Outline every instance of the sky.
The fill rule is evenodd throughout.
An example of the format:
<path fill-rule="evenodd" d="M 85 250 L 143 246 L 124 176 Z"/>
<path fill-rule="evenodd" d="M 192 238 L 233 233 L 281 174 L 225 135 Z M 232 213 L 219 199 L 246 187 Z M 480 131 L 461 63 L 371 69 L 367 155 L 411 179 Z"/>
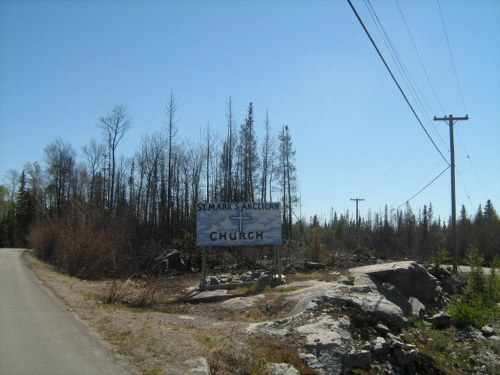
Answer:
<path fill-rule="evenodd" d="M 44 161 L 44 147 L 59 138 L 71 144 L 83 162 L 81 148 L 93 139 L 100 140 L 99 118 L 111 112 L 116 105 L 126 105 L 133 125 L 118 146 L 117 154 L 131 158 L 139 149 L 141 137 L 163 131 L 166 120 L 166 105 L 172 94 L 178 106 L 176 114 L 179 139 L 200 142 L 208 124 L 211 132 L 226 135 L 227 105 L 231 98 L 236 124 L 243 123 L 249 102 L 253 102 L 256 134 L 262 139 L 267 112 L 274 135 L 287 124 L 296 153 L 296 163 L 301 202 L 296 214 L 307 219 L 316 214 L 322 220 L 330 220 L 332 212 L 355 214 L 355 198 L 359 198 L 359 215 L 365 217 L 388 210 L 403 209 L 407 200 L 415 213 L 432 203 L 435 218 L 448 219 L 451 212 L 449 124 L 433 120 L 433 116 L 469 116 L 469 120 L 454 124 L 455 142 L 457 215 L 462 205 L 473 215 L 489 198 L 500 211 L 500 0 L 352 0 L 353 4 L 421 122 L 414 115 L 361 26 L 347 0 L 215 1 L 133 0 L 20 1 L 2 0 L 0 4 L 0 181 L 6 183 L 7 170 L 21 171 L 26 162 Z"/>

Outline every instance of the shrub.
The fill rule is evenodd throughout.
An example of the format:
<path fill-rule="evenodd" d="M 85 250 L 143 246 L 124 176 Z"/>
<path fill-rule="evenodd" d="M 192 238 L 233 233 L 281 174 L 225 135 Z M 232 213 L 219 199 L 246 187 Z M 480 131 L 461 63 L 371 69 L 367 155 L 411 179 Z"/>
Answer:
<path fill-rule="evenodd" d="M 480 329 L 486 322 L 491 315 L 491 311 L 490 310 L 475 304 L 459 299 L 449 306 L 448 311 L 451 317 L 453 323 L 457 328 L 461 328 L 474 327 Z"/>
<path fill-rule="evenodd" d="M 500 277 L 498 274 L 500 267 L 500 257 L 496 256 L 491 263 L 491 272 L 487 280 L 488 296 L 492 304 L 500 302 Z"/>
<path fill-rule="evenodd" d="M 474 247 L 470 247 L 467 253 L 467 263 L 470 268 L 470 271 L 468 275 L 468 282 L 466 290 L 466 296 L 468 300 L 485 299 L 487 290 L 486 284 L 486 280 L 484 276 L 483 265 L 484 261 L 484 257 L 480 253 L 478 249 Z"/>
<path fill-rule="evenodd" d="M 55 255 L 55 251 L 59 235 L 58 226 L 49 221 L 41 221 L 33 225 L 31 229 L 28 237 L 29 245 L 34 251 L 36 256 L 41 259 L 45 261 L 52 261 Z"/>
<path fill-rule="evenodd" d="M 445 249 L 438 247 L 434 252 L 434 258 L 435 268 L 438 273 L 441 267 L 441 266 L 445 264 L 449 264 L 453 259 L 449 252 Z"/>
<path fill-rule="evenodd" d="M 453 324 L 458 328 L 463 328 L 470 327 L 481 328 L 487 321 L 498 313 L 498 308 L 496 304 L 499 300 L 500 292 L 500 279 L 498 278 L 497 271 L 500 260 L 496 259 L 492 262 L 492 266 L 491 273 L 486 277 L 483 268 L 484 258 L 474 246 L 468 249 L 467 260 L 470 270 L 468 277 L 468 282 L 465 293 L 464 298 L 456 299 L 453 303 L 449 305 L 448 310 L 452 318 Z"/>

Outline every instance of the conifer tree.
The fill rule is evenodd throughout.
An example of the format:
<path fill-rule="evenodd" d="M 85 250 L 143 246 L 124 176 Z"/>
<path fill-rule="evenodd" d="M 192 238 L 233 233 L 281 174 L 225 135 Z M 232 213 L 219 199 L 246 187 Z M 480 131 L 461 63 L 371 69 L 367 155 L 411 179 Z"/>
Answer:
<path fill-rule="evenodd" d="M 21 174 L 19 186 L 19 190 L 16 197 L 15 210 L 15 221 L 16 225 L 15 238 L 15 242 L 16 246 L 26 246 L 27 242 L 27 237 L 29 230 L 34 218 L 34 212 L 35 206 L 32 197 L 28 188 L 26 185 L 26 177 L 24 169 Z"/>

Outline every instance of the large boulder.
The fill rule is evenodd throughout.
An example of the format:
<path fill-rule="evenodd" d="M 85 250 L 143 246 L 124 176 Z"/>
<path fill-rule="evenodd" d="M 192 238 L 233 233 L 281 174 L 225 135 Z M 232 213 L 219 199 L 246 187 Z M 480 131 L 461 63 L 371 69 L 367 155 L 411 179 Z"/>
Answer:
<path fill-rule="evenodd" d="M 390 300 L 394 299 L 396 295 L 393 289 L 382 286 L 389 284 L 395 287 L 408 300 L 410 296 L 416 298 L 426 306 L 429 307 L 434 305 L 438 296 L 437 286 L 439 281 L 433 276 L 421 265 L 413 261 L 404 261 L 402 262 L 394 262 L 353 268 L 349 270 L 351 274 L 355 279 L 354 283 L 359 284 L 358 280 L 365 282 L 369 280 L 366 284 L 371 286 L 376 285 L 377 289 Z M 408 311 L 408 304 L 404 306 L 399 306 L 406 311 Z"/>

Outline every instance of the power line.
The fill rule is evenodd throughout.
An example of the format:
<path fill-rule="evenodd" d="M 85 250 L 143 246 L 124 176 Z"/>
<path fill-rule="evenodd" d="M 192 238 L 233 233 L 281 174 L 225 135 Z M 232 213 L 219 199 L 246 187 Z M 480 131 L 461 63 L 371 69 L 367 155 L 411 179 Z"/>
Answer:
<path fill-rule="evenodd" d="M 395 64 L 419 109 L 424 116 L 424 119 L 433 131 L 435 136 L 441 141 L 442 145 L 446 145 L 440 134 L 437 130 L 432 121 L 430 121 L 431 117 L 427 109 L 431 109 L 430 107 L 415 81 L 409 72 L 398 53 L 396 48 L 392 42 L 382 23 L 378 17 L 374 8 L 369 0 L 364 0 L 366 6 L 390 54 Z M 424 66 L 410 32 L 403 15 L 403 20 L 405 24 L 418 56 L 419 56 L 424 72 L 427 74 Z M 431 88 L 434 89 L 431 82 L 429 78 L 429 83 L 431 84 Z M 436 95 L 439 105 L 440 103 Z"/>
<path fill-rule="evenodd" d="M 408 196 L 412 195 L 435 176 L 443 167 L 441 160 L 439 160 L 434 166 L 423 175 L 419 175 L 419 176 L 416 182 L 411 184 L 411 187 L 403 191 L 399 194 L 394 196 L 393 202 L 397 203 L 407 201 Z M 415 180 L 414 168 L 408 171 L 408 178 L 405 178 L 405 180 Z M 423 159 L 422 161 L 423 164 L 427 164 Z"/>
<path fill-rule="evenodd" d="M 444 170 L 426 185 L 411 197 L 408 199 L 402 204 L 397 207 L 396 206 L 396 210 L 405 205 L 410 201 L 420 194 L 422 192 L 446 172 L 450 167 L 449 164 Z"/>
<path fill-rule="evenodd" d="M 412 43 L 414 49 L 416 53 L 419 60 L 421 66 L 431 89 L 438 104 L 442 112 L 444 113 L 443 107 L 432 82 L 423 62 L 423 60 L 421 56 L 414 40 L 411 32 L 404 16 L 398 0 L 395 0 L 400 14 L 404 23 L 410 39 Z"/>
<path fill-rule="evenodd" d="M 396 67 L 400 73 L 418 107 L 425 116 L 426 119 L 430 118 L 425 107 L 429 107 L 418 86 L 403 62 L 395 46 L 392 42 L 377 14 L 370 0 L 364 0 L 364 1 L 373 20 L 394 62 Z"/>
<path fill-rule="evenodd" d="M 457 131 L 458 137 L 463 148 L 465 152 L 466 156 L 473 171 L 476 179 L 479 185 L 484 196 L 485 201 L 487 199 L 487 195 L 482 184 L 480 180 L 477 172 L 471 158 L 467 149 L 466 148 L 461 136 L 460 137 L 460 132 Z M 471 202 L 470 202 L 471 204 L 473 203 Z"/>
<path fill-rule="evenodd" d="M 466 114 L 468 112 L 465 103 L 464 98 L 462 92 L 461 86 L 459 81 L 457 72 L 454 59 L 452 52 L 450 43 L 442 12 L 439 0 L 437 0 L 437 2 L 441 19 L 447 43 L 448 49 L 450 56 L 453 68 L 456 81 L 461 99 L 461 100 Z"/>
<path fill-rule="evenodd" d="M 449 166 L 449 163 L 430 135 L 412 106 L 397 80 L 391 70 L 380 51 L 368 30 L 367 29 L 351 1 L 352 0 L 347 0 L 349 4 L 355 15 L 372 44 L 383 63 L 400 92 L 417 120 L 427 136 L 443 159 Z"/>

